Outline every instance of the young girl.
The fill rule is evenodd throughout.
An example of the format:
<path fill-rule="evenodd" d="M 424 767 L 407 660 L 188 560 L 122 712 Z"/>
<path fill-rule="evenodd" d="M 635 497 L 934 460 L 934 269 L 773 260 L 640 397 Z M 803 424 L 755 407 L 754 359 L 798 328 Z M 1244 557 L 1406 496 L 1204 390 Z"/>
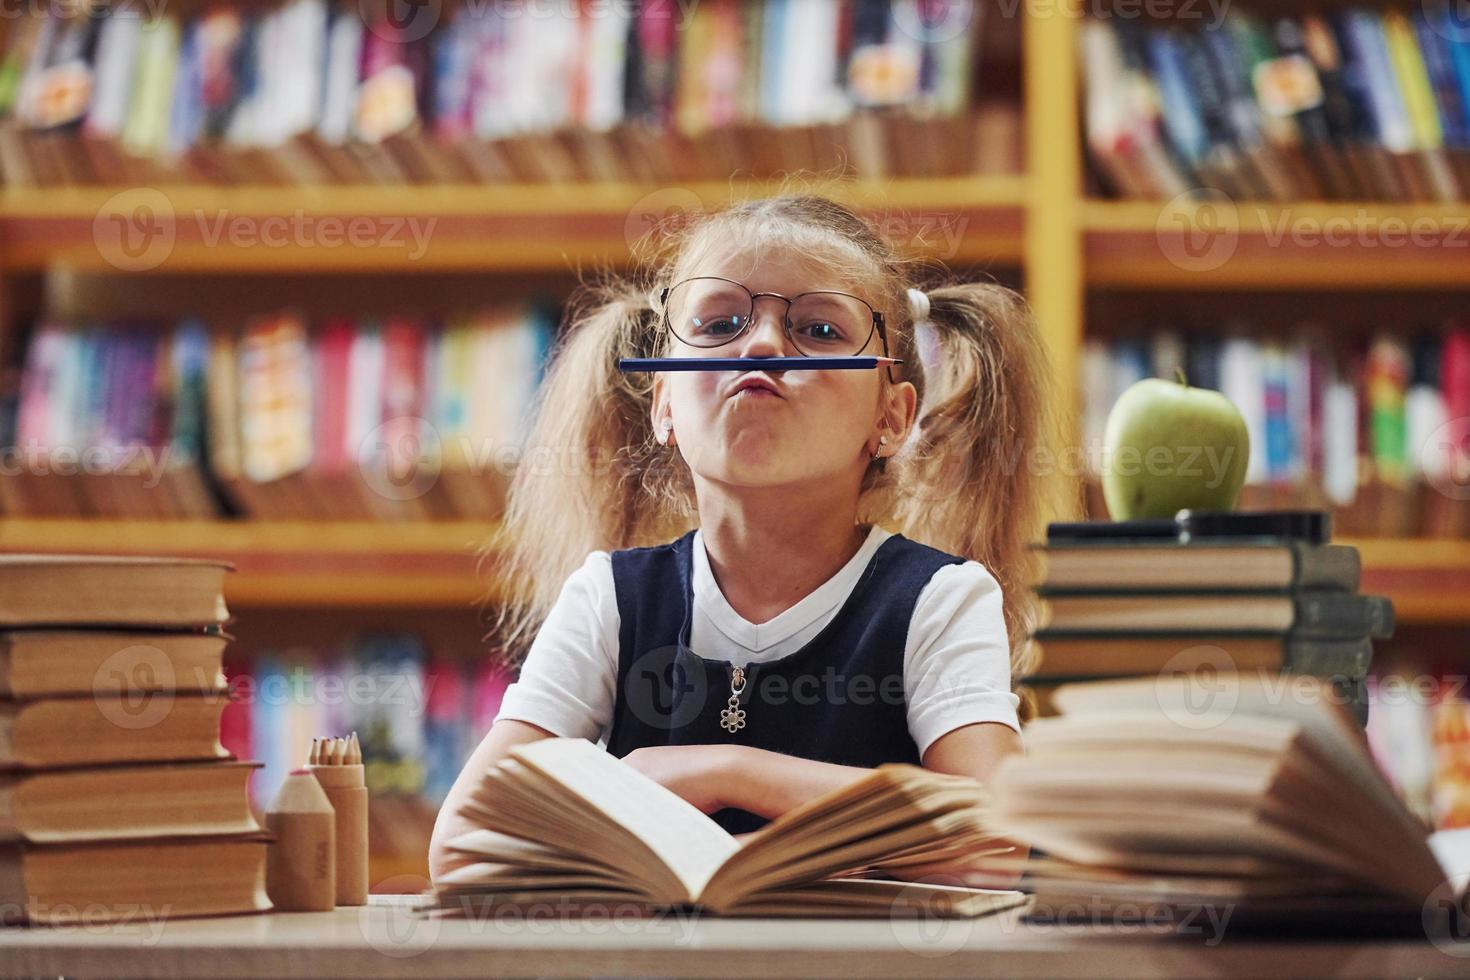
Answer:
<path fill-rule="evenodd" d="M 492 728 L 470 758 L 440 812 L 429 853 L 434 877 L 465 861 L 444 846 L 470 827 L 456 812 L 483 772 L 518 744 L 554 735 L 604 740 L 608 750 L 740 834 L 887 761 L 986 779 L 1019 745 L 1018 699 L 1011 687 L 1028 628 L 1026 547 L 1043 508 L 1041 479 L 1025 457 L 1046 426 L 1045 356 L 1020 297 L 993 283 L 915 288 L 915 271 L 860 216 L 820 196 L 791 195 L 739 204 L 688 225 L 653 257 L 651 279 L 603 287 L 585 297 L 549 370 L 530 447 L 513 481 L 506 522 L 510 535 L 501 636 L 508 650 L 530 647 Z M 620 374 L 621 357 L 823 356 L 888 354 L 903 364 L 863 370 L 740 371 Z"/>

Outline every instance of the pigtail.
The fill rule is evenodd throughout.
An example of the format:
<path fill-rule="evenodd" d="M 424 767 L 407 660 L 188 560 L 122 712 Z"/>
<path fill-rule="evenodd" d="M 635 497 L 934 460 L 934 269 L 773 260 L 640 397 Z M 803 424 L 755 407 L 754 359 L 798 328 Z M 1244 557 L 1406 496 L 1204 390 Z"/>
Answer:
<path fill-rule="evenodd" d="M 652 436 L 650 420 L 652 384 L 646 376 L 621 374 L 616 365 L 619 358 L 655 356 L 660 331 L 646 291 L 631 281 L 585 287 L 573 301 L 538 394 L 531 430 L 510 484 L 501 537 L 488 545 L 486 559 L 494 564 L 503 590 L 497 593 L 492 638 L 502 660 L 516 665 L 524 656 L 565 582 L 593 550 L 608 550 L 662 542 L 694 524 L 693 487 L 686 467 L 677 464 L 676 449 L 659 445 Z"/>
<path fill-rule="evenodd" d="M 929 289 L 929 320 L 916 329 L 932 331 L 933 357 L 922 357 L 921 416 L 896 474 L 895 517 L 907 536 L 984 564 L 1002 586 L 1004 618 L 1010 642 L 1013 685 L 1033 668 L 1030 639 L 1035 603 L 1030 591 L 1036 558 L 1028 546 L 1041 531 L 1053 485 L 1043 459 L 1033 451 L 1053 436 L 1048 357 L 1023 298 L 1014 291 L 994 283 L 965 283 Z M 1023 715 L 1029 715 L 1030 703 L 1023 695 Z"/>

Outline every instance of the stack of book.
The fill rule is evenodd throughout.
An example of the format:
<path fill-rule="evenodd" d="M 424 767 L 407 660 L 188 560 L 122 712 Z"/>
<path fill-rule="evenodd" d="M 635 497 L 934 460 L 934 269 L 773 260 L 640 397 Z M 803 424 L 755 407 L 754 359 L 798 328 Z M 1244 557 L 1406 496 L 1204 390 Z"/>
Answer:
<path fill-rule="evenodd" d="M 38 923 L 152 921 L 164 917 L 262 911 L 270 907 L 263 887 L 267 840 L 249 805 L 247 785 L 255 764 L 232 758 L 220 745 L 220 721 L 227 699 L 221 660 L 228 639 L 220 630 L 228 615 L 221 592 L 226 566 L 206 561 L 72 556 L 0 555 L 0 781 L 0 903 L 4 919 Z"/>
<path fill-rule="evenodd" d="M 1208 188 L 1236 200 L 1465 201 L 1470 183 L 1470 32 L 1452 4 L 1432 1 L 1399 9 L 1338 9 L 1261 18 L 1232 9 L 1219 23 L 1200 23 L 1195 30 L 1153 25 L 1122 16 L 1085 20 L 1082 31 L 1088 148 L 1102 182 L 1118 197 L 1168 199 L 1191 188 Z"/>
<path fill-rule="evenodd" d="M 1044 852 L 1027 869 L 1039 916 L 1073 922 L 1079 909 L 1087 909 L 1092 923 L 1190 922 L 1196 927 L 1329 931 L 1340 935 L 1385 930 L 1462 944 L 1466 922 L 1464 837 L 1453 833 L 1429 836 L 1375 768 L 1361 733 L 1320 678 L 1295 677 L 1291 696 L 1282 696 L 1274 677 L 1259 673 L 1237 675 L 1206 698 L 1188 678 L 1136 680 L 1069 686 L 1056 695 L 1063 714 L 1030 727 L 1027 754 L 1006 760 L 991 783 L 995 799 L 990 815 L 996 830 Z"/>
<path fill-rule="evenodd" d="M 1044 570 L 1036 587 L 1040 608 L 1033 640 L 1039 648 L 1039 665 L 1028 680 L 1043 714 L 1049 713 L 1049 694 L 1059 682 L 1131 676 L 1272 671 L 1332 679 L 1360 722 L 1367 722 L 1366 676 L 1373 654 L 1372 639 L 1391 636 L 1394 610 L 1387 598 L 1357 594 L 1361 561 L 1354 547 L 1328 543 L 1329 517 L 1319 512 L 1272 512 L 1216 514 L 1182 512 L 1175 520 L 1053 523 L 1040 550 Z"/>

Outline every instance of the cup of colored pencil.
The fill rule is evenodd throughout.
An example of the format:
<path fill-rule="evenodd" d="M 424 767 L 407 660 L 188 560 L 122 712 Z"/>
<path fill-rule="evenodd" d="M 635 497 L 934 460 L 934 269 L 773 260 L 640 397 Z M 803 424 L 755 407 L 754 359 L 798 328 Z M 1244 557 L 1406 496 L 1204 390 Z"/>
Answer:
<path fill-rule="evenodd" d="M 368 792 L 366 787 L 361 748 L 356 732 L 347 737 L 317 738 L 312 741 L 307 768 L 315 776 L 333 806 L 336 826 L 336 905 L 366 905 L 368 889 Z"/>

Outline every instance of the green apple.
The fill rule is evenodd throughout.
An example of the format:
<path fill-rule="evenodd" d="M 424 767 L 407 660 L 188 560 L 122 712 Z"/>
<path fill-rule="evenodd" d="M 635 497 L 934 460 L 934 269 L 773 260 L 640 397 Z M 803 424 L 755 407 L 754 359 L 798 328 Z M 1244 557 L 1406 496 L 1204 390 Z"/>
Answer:
<path fill-rule="evenodd" d="M 1133 384 L 1120 395 L 1108 417 L 1105 430 L 1102 487 L 1111 519 L 1122 520 L 1173 517 L 1178 510 L 1232 511 L 1245 478 L 1250 448 L 1249 432 L 1238 408 L 1218 391 L 1190 387 L 1181 373 L 1178 380 L 1146 379 Z"/>

